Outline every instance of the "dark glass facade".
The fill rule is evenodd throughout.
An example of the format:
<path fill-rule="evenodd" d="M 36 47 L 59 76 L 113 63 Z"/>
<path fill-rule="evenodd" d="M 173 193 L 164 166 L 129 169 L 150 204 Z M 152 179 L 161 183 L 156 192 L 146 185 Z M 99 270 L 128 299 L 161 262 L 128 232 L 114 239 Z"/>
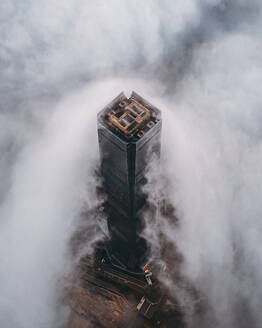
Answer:
<path fill-rule="evenodd" d="M 101 173 L 103 177 L 104 189 L 107 195 L 106 210 L 108 218 L 108 224 L 111 235 L 111 246 L 122 250 L 123 262 L 130 261 L 130 258 L 140 256 L 133 254 L 139 253 L 139 240 L 138 231 L 140 224 L 140 214 L 146 202 L 146 196 L 143 192 L 143 185 L 147 182 L 145 177 L 148 164 L 151 159 L 153 154 L 160 155 L 161 115 L 160 111 L 149 103 L 134 91 L 128 99 L 123 92 L 117 97 L 98 114 L 98 133 L 101 163 Z M 137 262 L 134 258 L 131 262 Z M 132 266 L 130 263 L 126 266 Z"/>

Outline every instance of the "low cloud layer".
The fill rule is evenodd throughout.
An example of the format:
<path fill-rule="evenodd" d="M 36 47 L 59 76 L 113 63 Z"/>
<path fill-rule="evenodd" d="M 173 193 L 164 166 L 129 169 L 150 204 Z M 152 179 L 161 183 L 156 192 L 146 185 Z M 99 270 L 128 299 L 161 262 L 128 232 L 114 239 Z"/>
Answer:
<path fill-rule="evenodd" d="M 259 247 L 262 233 L 261 212 L 261 116 L 262 52 L 260 12 L 261 8 L 259 1 L 179 1 L 175 3 L 171 1 L 99 1 L 62 2 L 38 1 L 23 0 L 19 4 L 14 1 L 3 1 L 0 5 L 0 214 L 0 261 L 0 323 L 4 328 L 59 327 L 63 318 L 57 313 L 58 282 L 69 268 L 67 252 L 68 243 L 77 226 L 81 211 L 96 204 L 94 170 L 98 156 L 96 136 L 96 113 L 122 90 L 129 92 L 133 89 L 159 107 L 163 113 L 162 164 L 165 178 L 169 180 L 169 196 L 179 218 L 179 227 L 170 224 L 160 225 L 166 239 L 174 243 L 184 259 L 181 272 L 199 289 L 209 305 L 200 323 L 194 318 L 192 328 L 197 324 L 203 327 L 259 327 L 262 320 L 260 310 L 262 295 L 262 253 Z M 158 243 L 157 233 L 154 242 Z"/>

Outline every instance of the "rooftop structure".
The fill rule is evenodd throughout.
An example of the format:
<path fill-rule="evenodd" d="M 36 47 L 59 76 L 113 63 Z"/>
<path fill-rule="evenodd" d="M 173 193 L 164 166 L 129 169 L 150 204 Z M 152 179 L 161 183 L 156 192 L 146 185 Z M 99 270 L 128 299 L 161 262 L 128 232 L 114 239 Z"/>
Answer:
<path fill-rule="evenodd" d="M 133 91 L 129 99 L 126 97 L 122 91 L 109 105 L 107 105 L 98 115 L 98 121 L 107 128 L 122 139 L 126 141 L 136 141 L 141 138 L 161 120 L 161 116 L 160 112 L 156 107 L 152 105 L 143 98 Z"/>

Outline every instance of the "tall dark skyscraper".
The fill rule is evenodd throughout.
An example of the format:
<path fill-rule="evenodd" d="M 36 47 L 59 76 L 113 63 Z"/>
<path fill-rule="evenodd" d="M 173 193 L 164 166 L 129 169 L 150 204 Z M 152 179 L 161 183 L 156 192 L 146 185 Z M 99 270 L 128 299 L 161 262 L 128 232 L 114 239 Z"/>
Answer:
<path fill-rule="evenodd" d="M 146 197 L 143 192 L 143 186 L 146 181 L 146 174 L 148 165 L 154 156 L 159 156 L 160 152 L 161 118 L 161 114 L 159 110 L 133 91 L 129 99 L 122 93 L 118 96 L 98 114 L 98 132 L 101 161 L 101 173 L 103 177 L 104 185 L 104 189 L 107 195 L 107 206 L 106 210 L 108 217 L 108 224 L 111 240 L 109 253 L 111 253 L 113 259 L 126 268 L 134 269 L 141 261 L 145 250 L 145 246 L 138 234 L 139 227 L 141 226 L 141 218 L 140 214 L 146 202 Z"/>
<path fill-rule="evenodd" d="M 158 280 L 158 274 L 166 272 L 164 268 L 148 255 L 149 251 L 146 242 L 141 235 L 143 227 L 143 214 L 148 206 L 147 196 L 143 189 L 147 181 L 147 174 L 150 170 L 149 163 L 155 163 L 154 158 L 160 156 L 161 115 L 159 110 L 133 91 L 129 99 L 122 93 L 118 96 L 98 114 L 98 133 L 101 162 L 100 169 L 103 180 L 103 190 L 105 194 L 104 206 L 99 208 L 98 218 L 103 208 L 106 219 L 107 229 L 101 228 L 105 233 L 105 238 L 101 238 L 94 246 L 94 254 L 83 256 L 78 265 L 76 275 L 77 279 L 73 289 L 71 306 L 73 310 L 70 319 L 70 328 L 98 327 L 111 328 L 148 328 L 159 327 L 164 328 L 177 327 L 182 318 L 177 309 L 177 303 L 173 296 L 171 297 L 162 282 Z M 152 209 L 152 215 L 156 215 Z"/>

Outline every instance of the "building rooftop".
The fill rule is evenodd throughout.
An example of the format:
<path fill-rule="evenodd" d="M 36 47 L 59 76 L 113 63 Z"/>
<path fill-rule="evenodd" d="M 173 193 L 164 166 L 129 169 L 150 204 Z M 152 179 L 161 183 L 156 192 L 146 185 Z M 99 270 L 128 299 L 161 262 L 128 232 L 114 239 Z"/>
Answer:
<path fill-rule="evenodd" d="M 133 91 L 129 99 L 126 97 L 122 91 L 109 105 L 107 105 L 98 115 L 98 119 L 100 123 L 108 128 L 113 132 L 125 140 L 129 141 L 134 139 L 136 140 L 141 138 L 161 119 L 161 115 L 159 110 L 155 107 L 149 103 L 143 98 Z"/>

